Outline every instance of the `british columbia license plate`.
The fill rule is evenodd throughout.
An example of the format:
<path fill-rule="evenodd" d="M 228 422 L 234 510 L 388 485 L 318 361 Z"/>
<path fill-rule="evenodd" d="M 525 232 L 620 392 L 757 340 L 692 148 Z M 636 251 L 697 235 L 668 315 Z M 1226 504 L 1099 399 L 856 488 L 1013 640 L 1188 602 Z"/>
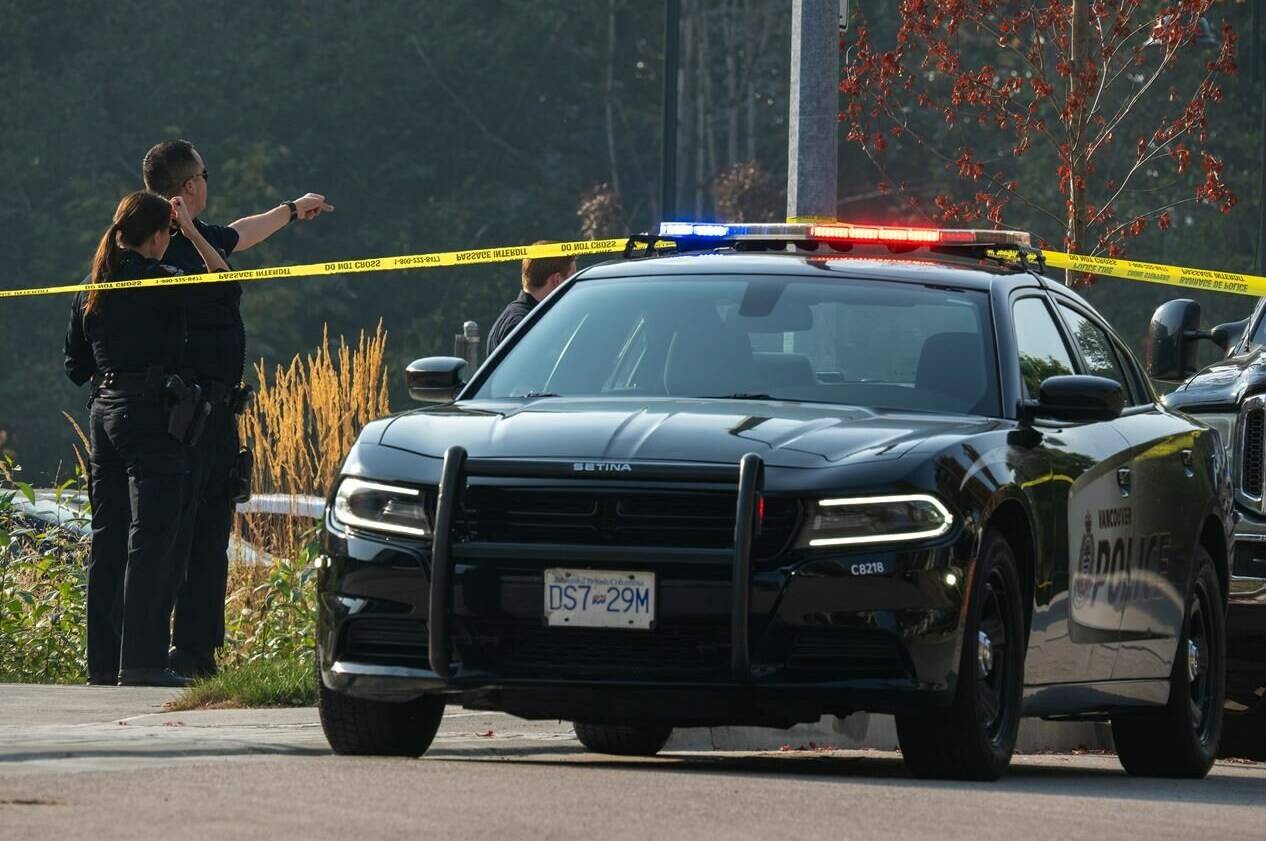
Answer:
<path fill-rule="evenodd" d="M 651 629 L 656 615 L 654 572 L 610 571 L 553 568 L 544 570 L 544 614 L 549 626 Z"/>

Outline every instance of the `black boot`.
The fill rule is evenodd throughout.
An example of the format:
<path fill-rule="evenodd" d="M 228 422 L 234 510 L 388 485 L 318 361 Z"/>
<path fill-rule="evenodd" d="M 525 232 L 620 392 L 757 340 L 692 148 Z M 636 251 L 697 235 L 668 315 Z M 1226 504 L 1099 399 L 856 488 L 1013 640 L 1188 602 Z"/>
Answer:
<path fill-rule="evenodd" d="M 130 669 L 121 669 L 118 678 L 118 686 L 153 686 L 179 688 L 187 687 L 193 683 L 193 679 L 179 675 L 169 669 L 159 668 L 134 668 Z"/>
<path fill-rule="evenodd" d="M 197 652 L 174 647 L 169 650 L 168 661 L 168 668 L 177 674 L 192 678 L 208 677 L 216 675 L 218 671 L 213 652 Z"/>

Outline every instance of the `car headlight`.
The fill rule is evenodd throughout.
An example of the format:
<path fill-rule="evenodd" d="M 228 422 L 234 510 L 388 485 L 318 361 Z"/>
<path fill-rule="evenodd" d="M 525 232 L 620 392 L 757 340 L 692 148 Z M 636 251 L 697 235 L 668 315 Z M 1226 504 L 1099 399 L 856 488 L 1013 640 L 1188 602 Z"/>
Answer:
<path fill-rule="evenodd" d="M 332 518 L 337 524 L 356 529 L 417 537 L 429 537 L 433 534 L 426 497 L 420 489 L 380 483 L 349 477 L 340 483 L 334 500 Z"/>
<path fill-rule="evenodd" d="M 923 494 L 821 499 L 815 504 L 799 542 L 801 546 L 820 547 L 876 544 L 914 541 L 934 538 L 946 534 L 953 527 L 953 516 L 943 503 L 934 496 Z"/>

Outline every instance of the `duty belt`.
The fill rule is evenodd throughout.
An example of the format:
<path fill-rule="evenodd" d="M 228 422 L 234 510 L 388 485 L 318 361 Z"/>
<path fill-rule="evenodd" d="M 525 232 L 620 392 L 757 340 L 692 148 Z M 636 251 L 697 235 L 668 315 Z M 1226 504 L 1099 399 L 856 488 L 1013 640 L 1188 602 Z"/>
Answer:
<path fill-rule="evenodd" d="M 162 384 L 163 376 L 161 370 L 157 373 L 147 372 L 107 372 L 94 378 L 94 384 L 99 390 L 124 394 L 130 394 L 152 396 L 158 395 Z"/>
<path fill-rule="evenodd" d="M 236 387 L 225 383 L 221 381 L 201 381 L 204 398 L 213 403 L 227 405 Z"/>

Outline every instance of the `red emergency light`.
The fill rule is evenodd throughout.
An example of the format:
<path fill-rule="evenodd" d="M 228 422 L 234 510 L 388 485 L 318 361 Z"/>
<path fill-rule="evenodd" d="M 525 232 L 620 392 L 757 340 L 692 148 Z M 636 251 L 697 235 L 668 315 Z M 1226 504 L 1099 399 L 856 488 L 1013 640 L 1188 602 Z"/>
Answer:
<path fill-rule="evenodd" d="M 872 243 L 892 245 L 1007 244 L 1013 245 L 1021 244 L 1016 235 L 1020 232 L 898 227 L 867 226 L 850 224 L 824 224 L 811 226 L 810 235 L 815 239 L 856 243 Z M 1020 234 L 1023 238 L 1023 244 L 1028 245 L 1028 234 Z"/>

